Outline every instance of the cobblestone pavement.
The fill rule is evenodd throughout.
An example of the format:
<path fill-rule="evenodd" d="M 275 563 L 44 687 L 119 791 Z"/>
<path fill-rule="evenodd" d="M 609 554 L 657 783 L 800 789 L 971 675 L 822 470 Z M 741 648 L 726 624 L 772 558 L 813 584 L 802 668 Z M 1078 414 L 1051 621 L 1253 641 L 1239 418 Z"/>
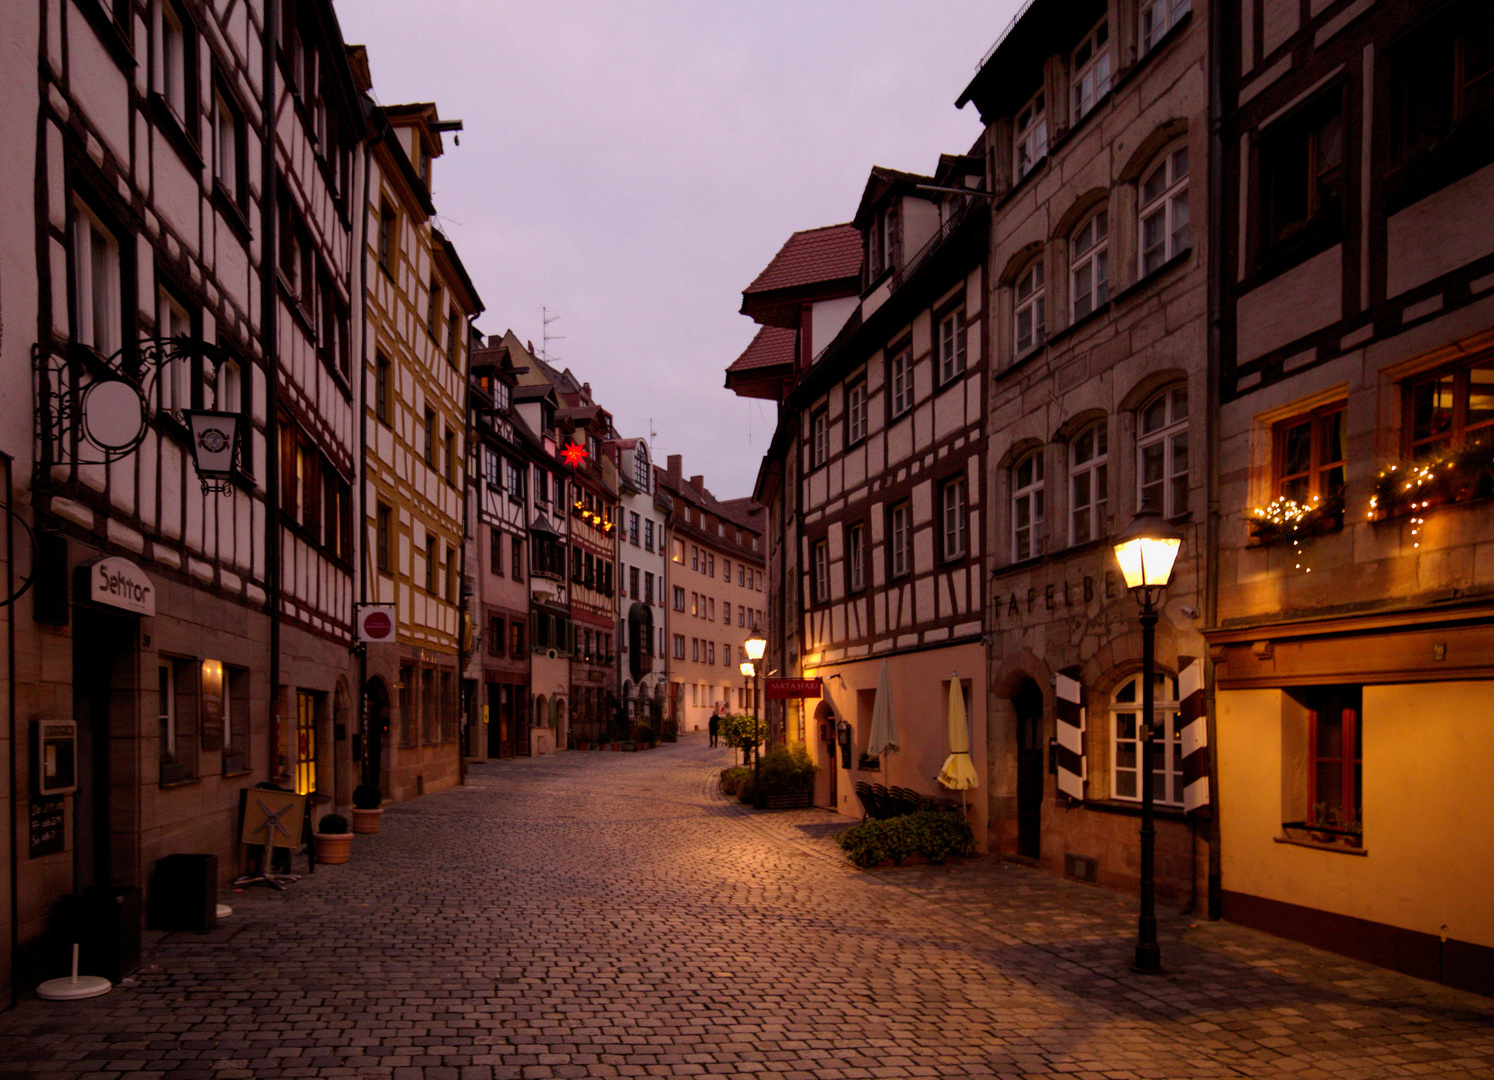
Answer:
<path fill-rule="evenodd" d="M 285 892 L 225 893 L 236 914 L 213 934 L 152 936 L 138 978 L 99 1000 L 65 1004 L 28 1000 L 0 1018 L 0 1078 L 378 1077 L 393 1080 L 495 1080 L 506 1077 L 745 1076 L 768 1078 L 999 1077 L 1128 1078 L 1494 1076 L 1494 1003 L 1232 926 L 1171 916 L 1162 919 L 1164 978 L 1129 974 L 1135 900 L 993 859 L 862 873 L 847 865 L 830 836 L 844 821 L 819 810 L 754 815 L 714 793 L 714 774 L 729 758 L 699 737 L 643 754 L 574 753 L 474 767 L 470 786 L 387 809 L 379 836 L 357 836 L 349 865 L 323 868 Z"/>

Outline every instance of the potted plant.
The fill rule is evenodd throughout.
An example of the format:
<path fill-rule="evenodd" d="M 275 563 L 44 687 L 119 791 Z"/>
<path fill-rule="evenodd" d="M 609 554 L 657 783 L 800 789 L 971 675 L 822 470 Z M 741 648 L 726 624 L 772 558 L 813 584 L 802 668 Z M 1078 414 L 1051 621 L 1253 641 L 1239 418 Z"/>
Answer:
<path fill-rule="evenodd" d="M 382 793 L 378 786 L 367 784 L 360 784 L 354 790 L 352 796 L 352 832 L 359 834 L 375 834 L 379 832 L 382 813 L 381 805 Z"/>
<path fill-rule="evenodd" d="M 335 813 L 323 816 L 313 834 L 317 862 L 324 864 L 340 864 L 348 861 L 353 833 L 346 818 Z"/>

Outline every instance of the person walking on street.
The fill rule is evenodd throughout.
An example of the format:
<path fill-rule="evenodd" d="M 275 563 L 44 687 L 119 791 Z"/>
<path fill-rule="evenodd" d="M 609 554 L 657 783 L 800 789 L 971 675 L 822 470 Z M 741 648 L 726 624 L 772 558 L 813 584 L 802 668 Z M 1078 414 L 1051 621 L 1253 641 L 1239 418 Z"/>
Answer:
<path fill-rule="evenodd" d="M 718 746 L 718 742 L 720 726 L 719 705 L 712 714 L 708 721 L 709 741 L 710 748 L 714 748 Z"/>

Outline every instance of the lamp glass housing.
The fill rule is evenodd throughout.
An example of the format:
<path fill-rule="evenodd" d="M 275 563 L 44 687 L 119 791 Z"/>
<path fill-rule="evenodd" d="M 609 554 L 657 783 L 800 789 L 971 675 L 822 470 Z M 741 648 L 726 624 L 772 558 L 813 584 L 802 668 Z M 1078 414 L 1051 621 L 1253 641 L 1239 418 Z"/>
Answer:
<path fill-rule="evenodd" d="M 742 675 L 749 678 L 755 677 L 755 666 L 751 661 L 745 660 L 739 664 L 739 669 Z"/>
<path fill-rule="evenodd" d="M 1144 511 L 1135 518 L 1132 523 L 1114 542 L 1113 547 L 1128 590 L 1163 587 L 1169 582 L 1181 543 L 1183 533 L 1160 516 Z"/>
<path fill-rule="evenodd" d="M 751 662 L 761 660 L 765 653 L 767 644 L 766 639 L 759 635 L 752 635 L 743 644 L 743 650 Z"/>

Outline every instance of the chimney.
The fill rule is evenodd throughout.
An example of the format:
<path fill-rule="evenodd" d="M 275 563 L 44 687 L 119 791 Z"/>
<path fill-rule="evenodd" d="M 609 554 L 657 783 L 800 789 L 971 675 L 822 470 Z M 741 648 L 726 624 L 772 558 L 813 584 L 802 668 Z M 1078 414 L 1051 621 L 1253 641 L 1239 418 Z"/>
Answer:
<path fill-rule="evenodd" d="M 697 475 L 690 477 L 690 482 L 697 490 L 704 491 L 703 475 Z"/>
<path fill-rule="evenodd" d="M 667 473 L 670 478 L 677 481 L 681 477 L 682 469 L 682 455 L 677 454 L 667 455 Z"/>

